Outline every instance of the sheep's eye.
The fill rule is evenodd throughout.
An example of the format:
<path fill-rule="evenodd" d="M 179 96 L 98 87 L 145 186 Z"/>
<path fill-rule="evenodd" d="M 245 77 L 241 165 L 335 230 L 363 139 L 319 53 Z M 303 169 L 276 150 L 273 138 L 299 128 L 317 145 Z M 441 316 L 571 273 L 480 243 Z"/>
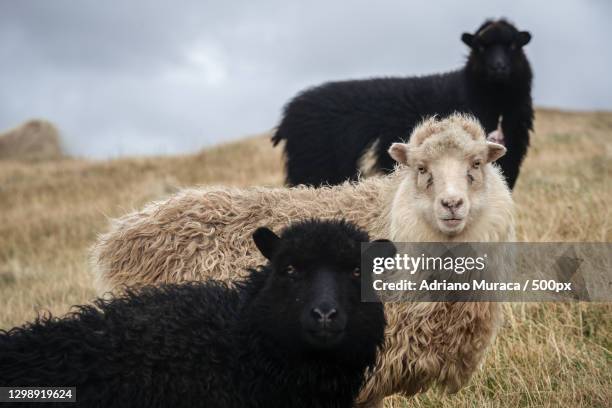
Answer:
<path fill-rule="evenodd" d="M 286 274 L 290 276 L 294 275 L 296 271 L 294 267 L 291 265 L 287 265 L 284 270 Z"/>
<path fill-rule="evenodd" d="M 423 166 L 419 166 L 418 169 L 419 174 L 425 174 L 427 171 L 427 169 Z"/>
<path fill-rule="evenodd" d="M 481 163 L 481 161 L 479 160 L 475 160 L 473 163 L 472 167 L 475 169 L 478 169 L 480 167 Z"/>
<path fill-rule="evenodd" d="M 361 275 L 361 271 L 359 267 L 356 267 L 352 272 L 352 276 L 355 278 L 359 278 Z"/>
<path fill-rule="evenodd" d="M 467 176 L 470 183 L 470 184 L 474 182 L 474 178 L 472 174 L 468 173 Z"/>

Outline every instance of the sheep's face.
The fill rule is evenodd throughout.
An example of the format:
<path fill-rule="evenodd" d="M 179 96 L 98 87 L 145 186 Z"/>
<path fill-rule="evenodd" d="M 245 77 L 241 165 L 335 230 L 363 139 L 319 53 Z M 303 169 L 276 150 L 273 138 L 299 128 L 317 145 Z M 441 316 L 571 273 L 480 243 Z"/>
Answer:
<path fill-rule="evenodd" d="M 259 228 L 254 234 L 254 241 L 263 255 L 270 260 L 271 272 L 263 288 L 257 296 L 253 308 L 257 325 L 283 347 L 311 350 L 331 350 L 346 349 L 346 339 L 363 338 L 365 342 L 382 340 L 384 323 L 384 317 L 381 304 L 361 303 L 360 243 L 369 241 L 366 233 L 347 223 L 336 221 L 310 221 L 291 226 L 279 236 L 266 228 Z"/>
<path fill-rule="evenodd" d="M 428 222 L 433 228 L 447 235 L 455 235 L 461 233 L 473 218 L 477 217 L 484 204 L 484 192 L 486 188 L 487 165 L 504 154 L 506 149 L 498 144 L 485 141 L 483 136 L 476 141 L 469 133 L 461 131 L 447 131 L 429 136 L 419 145 L 396 143 L 392 145 L 389 152 L 395 160 L 409 167 L 406 197 L 398 198 L 408 200 L 417 211 L 417 215 Z"/>
<path fill-rule="evenodd" d="M 514 75 L 519 74 L 527 68 L 527 62 L 522 47 L 529 43 L 531 36 L 528 31 L 519 31 L 511 24 L 503 20 L 497 21 L 487 21 L 479 28 L 475 34 L 466 33 L 462 34 L 462 41 L 472 49 L 469 59 L 469 67 L 475 74 L 492 82 L 506 82 Z"/>

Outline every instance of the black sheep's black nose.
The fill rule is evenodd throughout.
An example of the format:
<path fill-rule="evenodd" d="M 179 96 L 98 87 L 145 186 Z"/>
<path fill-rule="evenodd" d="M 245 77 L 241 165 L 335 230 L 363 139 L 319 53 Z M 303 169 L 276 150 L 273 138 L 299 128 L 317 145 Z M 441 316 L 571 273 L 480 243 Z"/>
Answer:
<path fill-rule="evenodd" d="M 508 71 L 508 65 L 505 63 L 501 61 L 497 61 L 493 63 L 491 67 L 494 71 L 502 73 Z"/>
<path fill-rule="evenodd" d="M 338 314 L 337 308 L 322 308 L 316 307 L 311 310 L 311 314 L 314 319 L 320 324 L 325 325 L 332 322 Z"/>

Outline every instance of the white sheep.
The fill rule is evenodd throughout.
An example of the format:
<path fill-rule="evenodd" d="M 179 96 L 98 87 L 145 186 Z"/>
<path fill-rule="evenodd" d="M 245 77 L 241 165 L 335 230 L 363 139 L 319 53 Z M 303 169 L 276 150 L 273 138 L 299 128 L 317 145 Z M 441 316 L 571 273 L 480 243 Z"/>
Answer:
<path fill-rule="evenodd" d="M 471 241 L 505 242 L 514 240 L 514 208 L 509 190 L 498 168 L 490 164 L 505 153 L 505 147 L 486 141 L 483 129 L 474 118 L 456 114 L 442 120 L 428 119 L 415 129 L 408 144 L 394 143 L 388 152 L 399 165 L 395 172 L 387 176 L 369 178 L 361 182 L 321 188 L 207 188 L 186 190 L 167 200 L 150 204 L 141 211 L 129 214 L 113 222 L 110 232 L 101 236 L 93 251 L 92 262 L 99 290 L 108 290 L 120 285 L 183 281 L 210 277 L 234 279 L 238 271 L 264 262 L 248 237 L 258 227 L 265 224 L 279 230 L 292 221 L 310 218 L 345 218 L 368 230 L 372 237 L 408 242 Z M 476 370 L 501 321 L 501 308 L 496 302 L 451 303 L 390 303 L 385 308 L 388 324 L 384 349 L 378 354 L 377 365 L 362 389 L 360 403 L 372 406 L 382 403 L 383 397 L 398 393 L 409 395 L 424 391 L 435 383 L 450 392 L 460 389 Z"/>

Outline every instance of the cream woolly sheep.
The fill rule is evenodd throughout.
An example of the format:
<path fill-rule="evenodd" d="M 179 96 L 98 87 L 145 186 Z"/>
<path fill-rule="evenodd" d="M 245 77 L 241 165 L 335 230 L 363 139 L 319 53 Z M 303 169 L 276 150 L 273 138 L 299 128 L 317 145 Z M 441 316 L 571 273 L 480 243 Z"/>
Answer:
<path fill-rule="evenodd" d="M 315 217 L 330 218 L 342 217 L 364 228 L 375 238 L 389 238 L 395 241 L 512 241 L 514 237 L 513 205 L 510 193 L 499 170 L 490 163 L 505 154 L 504 146 L 486 141 L 484 131 L 476 120 L 462 115 L 454 115 L 443 120 L 429 119 L 415 129 L 408 144 L 394 143 L 388 152 L 400 164 L 392 175 L 367 179 L 358 183 L 322 188 L 210 188 L 186 190 L 165 201 L 150 204 L 141 211 L 129 214 L 113 222 L 111 230 L 100 238 L 91 255 L 98 288 L 103 291 L 124 284 L 138 284 L 199 279 L 208 276 L 233 280 L 239 272 L 263 261 L 249 238 L 257 226 L 266 225 L 279 230 L 291 221 Z M 466 383 L 481 361 L 485 351 L 493 339 L 501 318 L 500 306 L 495 303 L 392 303 L 385 306 L 388 324 L 384 349 L 379 353 L 376 367 L 359 396 L 363 405 L 377 405 L 386 396 L 396 393 L 415 394 L 436 384 L 450 392 L 456 391 Z"/>

